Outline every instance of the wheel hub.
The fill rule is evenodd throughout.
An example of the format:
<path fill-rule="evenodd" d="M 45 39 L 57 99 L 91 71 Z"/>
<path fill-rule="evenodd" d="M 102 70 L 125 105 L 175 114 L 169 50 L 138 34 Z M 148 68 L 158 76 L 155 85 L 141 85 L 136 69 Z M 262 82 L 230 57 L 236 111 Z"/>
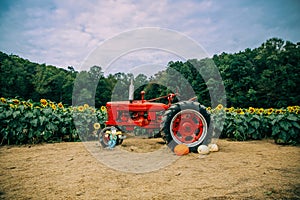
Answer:
<path fill-rule="evenodd" d="M 178 113 L 178 114 L 174 116 L 173 121 L 171 126 L 171 130 L 175 139 L 182 143 L 189 143 L 187 144 L 193 143 L 198 141 L 201 136 L 203 132 L 203 122 L 201 117 L 199 113 L 195 111 L 191 110 L 185 110 Z"/>

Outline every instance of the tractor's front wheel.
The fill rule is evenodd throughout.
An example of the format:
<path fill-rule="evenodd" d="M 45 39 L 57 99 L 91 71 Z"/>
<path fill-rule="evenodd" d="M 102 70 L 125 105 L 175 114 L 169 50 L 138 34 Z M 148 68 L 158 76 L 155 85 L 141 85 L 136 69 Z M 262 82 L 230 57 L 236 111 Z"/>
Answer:
<path fill-rule="evenodd" d="M 169 109 L 164 113 L 161 124 L 161 128 L 163 132 L 164 138 L 168 144 L 172 151 L 177 144 L 186 144 L 192 152 L 196 152 L 199 145 L 205 141 L 210 137 L 208 132 L 208 128 L 210 121 L 210 116 L 207 112 L 204 106 L 200 105 L 200 103 L 196 102 L 188 101 L 184 101 L 171 105 Z"/>
<path fill-rule="evenodd" d="M 113 126 L 108 126 L 101 130 L 98 136 L 98 139 L 100 143 L 103 148 L 109 147 L 111 145 L 110 142 L 111 141 L 113 140 L 111 138 L 112 130 L 115 129 L 118 131 L 120 131 L 119 129 Z M 123 138 L 118 135 L 116 135 L 115 141 L 115 145 L 117 145 L 122 144 L 123 140 Z"/>

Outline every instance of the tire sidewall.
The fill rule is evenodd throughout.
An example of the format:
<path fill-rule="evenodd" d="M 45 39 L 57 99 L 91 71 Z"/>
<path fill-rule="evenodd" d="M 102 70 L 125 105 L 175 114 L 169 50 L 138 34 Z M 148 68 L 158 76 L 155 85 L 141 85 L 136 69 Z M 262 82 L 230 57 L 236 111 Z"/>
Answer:
<path fill-rule="evenodd" d="M 210 133 L 208 129 L 210 121 L 210 116 L 206 110 L 206 108 L 199 103 L 197 102 L 188 101 L 184 101 L 182 102 L 176 103 L 170 106 L 170 107 L 165 113 L 162 120 L 161 127 L 163 130 L 164 134 L 164 138 L 168 144 L 169 147 L 173 150 L 174 150 L 175 146 L 179 144 L 181 144 L 181 142 L 173 138 L 173 134 L 174 135 L 171 131 L 172 121 L 176 115 L 187 110 L 191 110 L 196 111 L 200 118 L 203 122 L 204 126 L 203 133 L 204 135 L 201 136 L 198 141 L 191 144 L 187 144 L 187 146 L 189 146 L 191 152 L 196 152 L 199 145 L 205 143 L 210 137 Z"/>

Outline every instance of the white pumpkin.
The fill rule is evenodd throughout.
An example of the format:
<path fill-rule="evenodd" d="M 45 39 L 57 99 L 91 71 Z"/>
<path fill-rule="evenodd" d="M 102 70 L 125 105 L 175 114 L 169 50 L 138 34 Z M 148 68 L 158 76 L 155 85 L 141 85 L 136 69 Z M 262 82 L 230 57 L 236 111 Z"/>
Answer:
<path fill-rule="evenodd" d="M 212 152 L 217 152 L 219 149 L 217 144 L 212 144 L 212 143 L 208 145 L 209 151 Z"/>
<path fill-rule="evenodd" d="M 200 145 L 197 150 L 199 154 L 203 155 L 208 154 L 209 154 L 210 151 L 207 145 Z"/>

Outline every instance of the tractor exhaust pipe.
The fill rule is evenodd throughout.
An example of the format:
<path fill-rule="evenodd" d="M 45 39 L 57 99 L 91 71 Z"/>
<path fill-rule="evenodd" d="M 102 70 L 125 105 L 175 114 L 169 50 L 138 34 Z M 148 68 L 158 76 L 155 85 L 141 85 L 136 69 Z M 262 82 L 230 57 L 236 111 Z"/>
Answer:
<path fill-rule="evenodd" d="M 129 100 L 131 104 L 133 102 L 134 92 L 133 78 L 132 77 L 131 82 L 129 88 Z"/>

